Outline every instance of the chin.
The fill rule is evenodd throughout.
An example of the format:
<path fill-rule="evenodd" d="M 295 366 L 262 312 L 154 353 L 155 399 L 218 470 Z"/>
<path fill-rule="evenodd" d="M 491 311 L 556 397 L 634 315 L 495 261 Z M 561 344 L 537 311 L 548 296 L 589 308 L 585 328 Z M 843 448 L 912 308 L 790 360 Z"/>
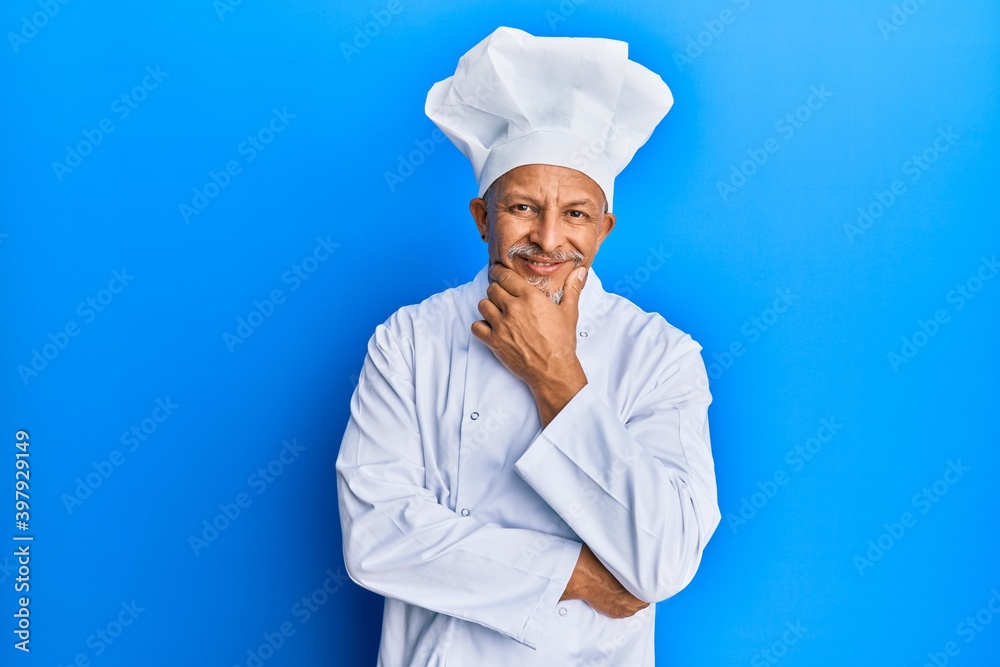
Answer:
<path fill-rule="evenodd" d="M 538 288 L 551 301 L 557 304 L 561 303 L 564 292 L 564 281 L 557 290 L 552 288 L 553 281 L 548 277 L 544 277 L 535 275 L 525 276 L 526 281 Z"/>

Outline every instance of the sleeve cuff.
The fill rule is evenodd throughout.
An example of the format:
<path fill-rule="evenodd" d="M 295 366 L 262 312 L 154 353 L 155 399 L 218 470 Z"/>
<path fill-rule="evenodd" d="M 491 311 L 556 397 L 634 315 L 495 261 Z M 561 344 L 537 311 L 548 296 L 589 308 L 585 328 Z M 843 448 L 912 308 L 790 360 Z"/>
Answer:
<path fill-rule="evenodd" d="M 581 422 L 595 399 L 592 386 L 588 383 L 577 393 L 535 438 L 524 453 L 513 466 L 516 472 L 531 485 L 531 477 L 535 471 L 542 470 L 544 459 L 557 447 L 556 442 L 573 437 L 573 431 Z"/>
<path fill-rule="evenodd" d="M 582 547 L 581 543 L 570 540 L 564 540 L 548 587 L 529 618 L 525 628 L 523 643 L 533 649 L 536 648 L 569 581 L 575 568 Z"/>

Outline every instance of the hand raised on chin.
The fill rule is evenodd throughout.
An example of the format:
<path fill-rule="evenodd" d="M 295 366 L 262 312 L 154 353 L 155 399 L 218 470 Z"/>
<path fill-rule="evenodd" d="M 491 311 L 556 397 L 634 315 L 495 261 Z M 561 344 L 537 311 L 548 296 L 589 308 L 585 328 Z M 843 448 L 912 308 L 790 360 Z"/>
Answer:
<path fill-rule="evenodd" d="M 580 295 L 586 280 L 587 269 L 580 267 L 571 272 L 567 279 L 561 304 L 555 304 L 540 290 L 511 269 L 495 263 L 489 270 L 494 281 L 487 288 L 487 297 L 479 302 L 479 311 L 484 319 L 472 323 L 472 333 L 492 350 L 494 354 L 508 370 L 527 384 L 536 400 L 543 426 L 548 424 L 551 420 L 588 381 L 576 354 L 578 311 Z"/>

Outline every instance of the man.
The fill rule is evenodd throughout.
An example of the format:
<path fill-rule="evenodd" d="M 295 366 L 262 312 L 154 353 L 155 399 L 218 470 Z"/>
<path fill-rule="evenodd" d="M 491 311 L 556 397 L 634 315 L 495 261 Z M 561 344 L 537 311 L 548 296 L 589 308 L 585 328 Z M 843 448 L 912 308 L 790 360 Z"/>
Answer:
<path fill-rule="evenodd" d="M 397 311 L 374 332 L 355 395 L 337 466 L 346 569 L 355 582 L 385 596 L 379 666 L 584 665 L 654 665 L 654 603 L 674 595 L 691 581 L 720 518 L 707 423 L 710 396 L 699 344 L 663 320 L 604 290 L 590 265 L 614 225 L 613 180 L 673 104 L 670 92 L 657 75 L 628 59 L 625 43 L 601 39 L 540 38 L 501 27 L 462 58 L 455 75 L 435 85 L 428 94 L 427 113 L 472 162 L 481 191 L 469 208 L 488 250 L 489 264 L 469 283 Z"/>

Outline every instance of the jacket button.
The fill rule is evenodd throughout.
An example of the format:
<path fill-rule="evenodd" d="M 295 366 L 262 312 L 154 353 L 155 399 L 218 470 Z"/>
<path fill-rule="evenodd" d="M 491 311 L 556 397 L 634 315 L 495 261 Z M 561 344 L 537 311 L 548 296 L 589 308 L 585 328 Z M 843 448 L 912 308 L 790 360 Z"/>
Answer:
<path fill-rule="evenodd" d="M 579 336 L 585 338 L 589 335 L 587 331 L 580 331 L 579 334 Z"/>
<path fill-rule="evenodd" d="M 461 516 L 466 517 L 470 515 L 470 510 L 464 507 L 461 511 Z"/>
<path fill-rule="evenodd" d="M 479 413 L 474 411 L 474 412 L 471 413 L 470 418 L 473 420 L 477 420 L 479 417 Z"/>
<path fill-rule="evenodd" d="M 565 616 L 567 613 L 567 609 L 564 607 L 560 607 L 558 612 L 560 616 Z"/>

